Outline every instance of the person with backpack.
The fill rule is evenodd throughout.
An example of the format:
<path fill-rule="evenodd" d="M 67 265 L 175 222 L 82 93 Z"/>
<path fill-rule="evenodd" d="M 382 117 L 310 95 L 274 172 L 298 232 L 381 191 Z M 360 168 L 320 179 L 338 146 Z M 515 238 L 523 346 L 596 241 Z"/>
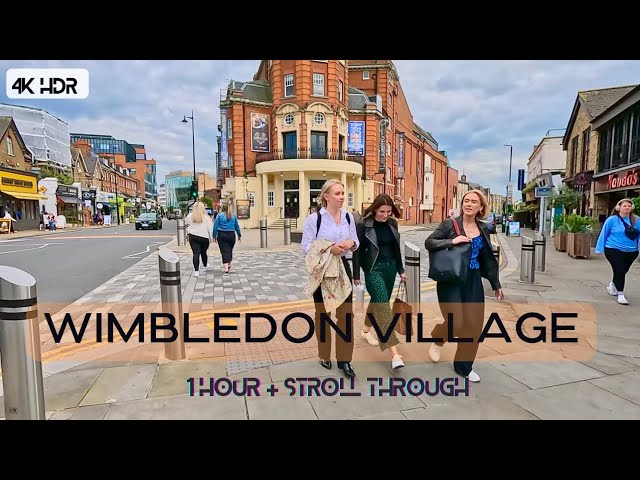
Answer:
<path fill-rule="evenodd" d="M 355 222 L 350 213 L 343 207 L 345 196 L 345 188 L 342 182 L 336 179 L 330 179 L 325 182 L 320 193 L 321 207 L 319 211 L 311 214 L 304 223 L 301 246 L 306 256 L 312 249 L 314 242 L 327 240 L 331 242 L 330 250 L 331 254 L 340 258 L 351 284 L 354 278 L 348 260 L 359 247 L 359 242 L 355 226 Z M 330 327 L 324 323 L 325 327 L 322 333 L 321 315 L 328 314 L 324 306 L 322 283 L 313 293 L 315 308 L 315 331 L 318 344 L 318 355 L 322 366 L 327 369 L 332 369 L 331 354 L 333 333 Z M 354 346 L 353 337 L 348 342 L 336 333 L 336 352 L 337 366 L 349 377 L 357 376 L 351 364 Z M 352 292 L 348 293 L 347 299 L 336 309 L 336 323 L 340 331 L 347 333 L 352 337 L 353 323 Z M 347 320 L 352 323 L 347 329 Z"/>
<path fill-rule="evenodd" d="M 622 305 L 630 305 L 624 293 L 626 275 L 639 254 L 640 230 L 640 218 L 633 214 L 634 206 L 629 197 L 619 201 L 614 208 L 612 214 L 604 223 L 595 248 L 595 254 L 604 254 L 612 269 L 613 278 L 607 287 L 607 293 L 612 296 L 617 296 L 617 302 Z"/>

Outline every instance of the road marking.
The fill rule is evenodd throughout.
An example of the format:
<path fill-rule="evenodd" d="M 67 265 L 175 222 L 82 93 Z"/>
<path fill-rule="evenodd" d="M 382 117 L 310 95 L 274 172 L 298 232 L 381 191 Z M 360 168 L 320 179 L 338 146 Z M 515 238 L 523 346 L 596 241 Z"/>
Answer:
<path fill-rule="evenodd" d="M 166 234 L 168 235 L 120 235 L 117 237 L 111 237 L 112 238 L 165 238 L 167 239 L 172 238 L 172 235 Z M 84 236 L 62 237 L 55 237 L 61 239 L 107 239 L 110 237 L 104 235 L 102 236 Z"/>
<path fill-rule="evenodd" d="M 122 259 L 126 259 L 130 258 L 137 259 L 141 259 L 135 255 L 139 255 L 149 253 L 151 248 L 152 247 L 156 245 L 161 245 L 165 243 L 166 242 L 153 242 L 147 246 L 145 250 L 145 251 L 135 253 L 122 257 Z"/>
<path fill-rule="evenodd" d="M 40 246 L 44 244 L 42 243 L 23 243 L 19 245 L 22 246 Z M 62 245 L 65 243 L 61 242 L 47 242 L 46 245 Z M 14 245 L 4 245 L 0 244 L 0 248 L 8 247 L 12 247 Z"/>
<path fill-rule="evenodd" d="M 16 250 L 12 250 L 3 252 L 0 252 L 0 255 L 3 255 L 13 253 L 17 253 L 27 251 L 36 250 L 44 248 L 53 244 L 47 243 L 34 248 L 28 248 Z M 64 243 L 55 243 L 58 245 L 62 245 Z"/>

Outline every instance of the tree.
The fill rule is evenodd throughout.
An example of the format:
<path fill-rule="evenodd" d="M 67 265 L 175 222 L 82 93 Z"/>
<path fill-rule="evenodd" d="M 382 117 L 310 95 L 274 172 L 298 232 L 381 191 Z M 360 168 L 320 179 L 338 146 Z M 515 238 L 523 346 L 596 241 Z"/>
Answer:
<path fill-rule="evenodd" d="M 48 166 L 42 166 L 38 175 L 38 179 L 42 179 L 48 177 L 54 177 L 58 179 L 59 184 L 66 185 L 71 185 L 73 182 L 73 178 L 67 174 L 59 171 L 55 169 Z"/>
<path fill-rule="evenodd" d="M 576 209 L 582 196 L 582 193 L 575 190 L 566 185 L 565 186 L 560 187 L 558 191 L 553 193 L 548 199 L 550 207 L 562 207 L 566 211 Z"/>
<path fill-rule="evenodd" d="M 213 209 L 213 200 L 210 198 L 206 197 L 202 197 L 201 200 L 207 207 Z"/>

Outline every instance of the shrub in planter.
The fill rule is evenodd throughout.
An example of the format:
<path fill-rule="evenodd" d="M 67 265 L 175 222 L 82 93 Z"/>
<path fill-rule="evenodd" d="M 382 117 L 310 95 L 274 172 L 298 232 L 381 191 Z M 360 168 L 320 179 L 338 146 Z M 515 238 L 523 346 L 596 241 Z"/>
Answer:
<path fill-rule="evenodd" d="M 565 223 L 568 232 L 566 242 L 566 248 L 567 254 L 575 258 L 588 258 L 591 253 L 591 237 L 594 221 L 592 217 L 576 215 L 576 214 L 566 216 Z"/>
<path fill-rule="evenodd" d="M 566 251 L 567 227 L 565 222 L 566 218 L 565 215 L 556 215 L 554 218 L 554 246 L 557 250 L 562 252 Z"/>

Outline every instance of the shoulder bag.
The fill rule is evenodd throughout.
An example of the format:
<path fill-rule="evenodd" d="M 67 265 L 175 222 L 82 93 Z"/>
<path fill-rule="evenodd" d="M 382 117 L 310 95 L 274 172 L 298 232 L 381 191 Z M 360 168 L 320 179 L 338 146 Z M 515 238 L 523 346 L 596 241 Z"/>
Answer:
<path fill-rule="evenodd" d="M 640 231 L 632 225 L 630 223 L 628 224 L 623 220 L 621 216 L 618 215 L 618 217 L 623 224 L 625 228 L 625 235 L 631 240 L 635 240 L 639 237 Z"/>
<path fill-rule="evenodd" d="M 429 270 L 428 277 L 437 282 L 463 284 L 467 277 L 469 266 L 470 252 L 472 248 L 471 242 L 454 245 L 444 249 L 429 251 Z M 461 235 L 457 220 L 452 219 L 457 236 Z"/>

